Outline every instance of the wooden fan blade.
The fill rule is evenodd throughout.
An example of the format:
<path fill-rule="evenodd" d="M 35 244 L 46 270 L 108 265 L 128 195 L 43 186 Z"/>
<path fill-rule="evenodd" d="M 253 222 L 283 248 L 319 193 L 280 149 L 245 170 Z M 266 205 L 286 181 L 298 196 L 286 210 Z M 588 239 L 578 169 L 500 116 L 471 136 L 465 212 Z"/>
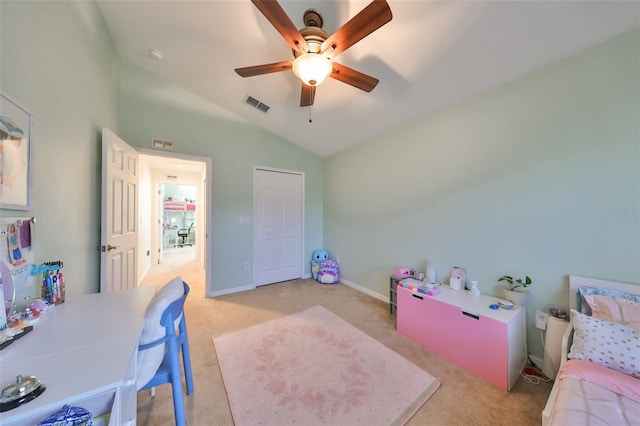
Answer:
<path fill-rule="evenodd" d="M 292 61 L 285 61 L 281 62 L 247 67 L 241 68 L 236 68 L 235 71 L 237 74 L 243 77 L 251 77 L 253 76 L 271 73 L 289 70 L 292 68 Z"/>
<path fill-rule="evenodd" d="M 335 62 L 333 62 L 333 71 L 329 76 L 340 81 L 351 85 L 367 92 L 371 92 L 375 88 L 379 81 L 379 80 L 370 76 Z"/>
<path fill-rule="evenodd" d="M 348 48 L 392 20 L 392 12 L 386 0 L 375 0 L 366 7 L 322 43 L 321 48 L 321 52 L 331 58 L 335 57 Z"/>
<path fill-rule="evenodd" d="M 253 3 L 265 17 L 283 37 L 294 50 L 304 53 L 308 52 L 309 46 L 304 38 L 277 1 L 273 0 L 252 0 Z"/>
<path fill-rule="evenodd" d="M 313 105 L 315 96 L 316 88 L 315 86 L 310 86 L 303 84 L 302 85 L 302 89 L 301 93 L 300 106 L 303 107 L 309 106 Z"/>

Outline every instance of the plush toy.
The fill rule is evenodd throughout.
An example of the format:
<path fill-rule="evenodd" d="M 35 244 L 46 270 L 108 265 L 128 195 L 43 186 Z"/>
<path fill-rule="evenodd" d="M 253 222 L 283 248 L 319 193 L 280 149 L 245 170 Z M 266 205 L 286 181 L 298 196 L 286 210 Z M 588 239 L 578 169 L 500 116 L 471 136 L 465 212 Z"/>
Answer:
<path fill-rule="evenodd" d="M 339 267 L 337 262 L 331 259 L 322 261 L 319 265 L 318 278 L 317 280 L 321 283 L 326 284 L 331 284 L 339 282 Z"/>
<path fill-rule="evenodd" d="M 311 270 L 313 279 L 318 280 L 318 273 L 321 262 L 329 259 L 329 253 L 325 250 L 320 249 L 314 251 L 312 255 L 311 266 Z"/>

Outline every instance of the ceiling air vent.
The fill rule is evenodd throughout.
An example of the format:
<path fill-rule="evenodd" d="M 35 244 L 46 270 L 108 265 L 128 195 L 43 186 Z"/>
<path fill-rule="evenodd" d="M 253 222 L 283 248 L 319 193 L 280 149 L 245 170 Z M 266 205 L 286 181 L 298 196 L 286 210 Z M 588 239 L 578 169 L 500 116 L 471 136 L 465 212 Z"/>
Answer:
<path fill-rule="evenodd" d="M 267 112 L 270 108 L 269 106 L 252 97 L 253 96 L 249 96 L 245 99 L 245 103 L 254 107 L 260 111 L 264 112 L 262 113 L 267 113 Z"/>
<path fill-rule="evenodd" d="M 160 149 L 172 151 L 173 149 L 173 142 L 171 141 L 163 140 L 154 138 L 153 140 L 152 138 L 152 144 L 153 148 L 158 149 Z"/>

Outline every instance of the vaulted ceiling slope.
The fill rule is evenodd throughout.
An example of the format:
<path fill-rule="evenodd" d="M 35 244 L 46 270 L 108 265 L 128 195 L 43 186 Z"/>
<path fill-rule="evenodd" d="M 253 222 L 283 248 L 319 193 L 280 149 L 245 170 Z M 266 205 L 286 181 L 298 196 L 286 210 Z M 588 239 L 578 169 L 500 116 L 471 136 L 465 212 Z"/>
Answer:
<path fill-rule="evenodd" d="M 370 94 L 330 78 L 317 88 L 314 106 L 300 108 L 300 81 L 289 71 L 244 78 L 234 72 L 234 68 L 292 60 L 292 49 L 250 0 L 202 1 L 159 0 L 134 1 L 97 0 L 120 55 L 129 62 L 158 75 L 167 81 L 195 94 L 259 127 L 266 129 L 321 156 L 328 156 L 443 107 L 513 80 L 593 45 L 640 26 L 640 1 L 471 1 L 387 0 L 394 16 L 391 21 L 340 55 L 340 63 L 379 79 L 380 83 Z M 303 28 L 303 11 L 314 8 L 323 16 L 325 32 L 331 34 L 368 5 L 370 1 L 281 0 L 280 4 L 296 27 Z M 266 114 L 244 103 L 248 95 L 271 107 Z M 164 56 L 162 62 L 149 57 L 149 48 L 158 49 Z"/>

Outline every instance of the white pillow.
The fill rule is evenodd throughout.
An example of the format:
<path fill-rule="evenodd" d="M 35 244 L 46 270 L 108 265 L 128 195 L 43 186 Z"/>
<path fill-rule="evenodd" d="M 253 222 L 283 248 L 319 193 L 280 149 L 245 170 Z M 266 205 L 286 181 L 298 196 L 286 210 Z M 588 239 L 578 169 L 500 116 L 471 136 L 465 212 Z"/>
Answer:
<path fill-rule="evenodd" d="M 628 326 L 585 315 L 572 309 L 571 311 L 573 326 L 575 331 L 572 346 L 567 358 L 586 360 L 640 379 L 640 333 Z"/>
<path fill-rule="evenodd" d="M 150 343 L 159 339 L 165 335 L 165 329 L 160 323 L 161 316 L 170 303 L 178 299 L 184 295 L 184 290 L 183 281 L 180 277 L 176 277 L 156 292 L 154 296 L 147 307 L 145 314 L 145 324 L 140 339 L 139 344 L 143 344 Z M 165 349 L 165 345 L 158 345 L 158 346 L 138 352 L 137 363 L 137 377 L 136 382 L 138 391 L 145 386 L 154 376 L 164 357 Z"/>

